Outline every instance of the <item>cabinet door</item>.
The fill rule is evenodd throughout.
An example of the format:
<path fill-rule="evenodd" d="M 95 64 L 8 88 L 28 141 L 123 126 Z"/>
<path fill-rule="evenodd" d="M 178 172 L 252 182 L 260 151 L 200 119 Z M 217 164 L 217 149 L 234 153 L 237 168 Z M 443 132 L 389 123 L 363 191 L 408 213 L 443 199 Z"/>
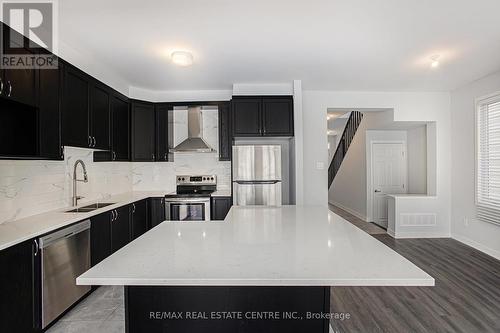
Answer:
<path fill-rule="evenodd" d="M 62 64 L 59 62 L 59 69 L 52 69 L 40 70 L 39 75 L 40 82 L 39 93 L 40 144 L 40 156 L 47 159 L 60 160 L 64 160 L 63 149 L 61 139 L 60 85 L 63 73 Z"/>
<path fill-rule="evenodd" d="M 34 278 L 33 266 L 34 258 L 34 242 L 31 240 L 16 245 L 0 251 L 0 267 L 2 267 L 2 271 L 0 275 L 0 293 L 1 297 L 0 304 L 0 332 L 33 332 L 34 324 L 33 320 L 34 314 L 34 296 L 33 292 Z"/>
<path fill-rule="evenodd" d="M 211 219 L 214 220 L 224 220 L 232 205 L 232 198 L 230 197 L 212 197 L 211 212 Z"/>
<path fill-rule="evenodd" d="M 91 265 L 93 266 L 112 254 L 111 241 L 111 222 L 112 214 L 109 212 L 101 214 L 91 218 L 91 227 L 90 231 L 91 241 Z"/>
<path fill-rule="evenodd" d="M 145 233 L 148 229 L 148 220 L 147 201 L 143 199 L 142 201 L 136 202 L 131 205 L 130 204 L 132 224 L 132 239 L 134 239 Z"/>
<path fill-rule="evenodd" d="M 3 91 L 2 96 L 17 102 L 33 106 L 37 105 L 38 76 L 39 70 L 31 68 L 4 68 Z M 31 49 L 25 47 L 27 44 L 27 39 L 17 32 L 12 30 L 4 25 L 3 34 L 4 32 L 4 44 L 3 53 L 10 54 L 35 55 L 36 53 Z"/>
<path fill-rule="evenodd" d="M 113 96 L 111 105 L 112 111 L 112 160 L 121 161 L 127 161 L 130 159 L 129 146 L 129 135 L 130 131 L 129 120 L 129 104 L 127 98 L 115 95 Z"/>
<path fill-rule="evenodd" d="M 154 105 L 149 103 L 133 102 L 132 107 L 132 161 L 155 161 L 155 118 Z"/>
<path fill-rule="evenodd" d="M 156 118 L 156 161 L 168 161 L 169 147 L 169 137 L 168 126 L 169 110 L 170 108 L 168 104 L 159 104 L 155 106 Z"/>
<path fill-rule="evenodd" d="M 232 138 L 230 124 L 230 103 L 226 103 L 218 105 L 219 125 L 219 161 L 231 161 L 232 147 Z"/>
<path fill-rule="evenodd" d="M 64 145 L 80 147 L 85 148 L 90 147 L 89 119 L 88 115 L 89 105 L 89 88 L 88 79 L 84 73 L 69 64 L 65 63 L 63 90 L 63 107 L 62 112 L 63 142 Z"/>
<path fill-rule="evenodd" d="M 293 124 L 293 103 L 292 98 L 288 97 L 278 98 L 269 98 L 263 97 L 263 136 L 293 136 L 294 131 Z"/>
<path fill-rule="evenodd" d="M 261 98 L 234 98 L 232 101 L 232 111 L 233 137 L 260 136 L 262 131 L 261 124 Z"/>
<path fill-rule="evenodd" d="M 104 150 L 109 150 L 111 146 L 110 141 L 110 91 L 103 85 L 97 83 L 91 86 L 90 101 L 91 133 L 90 133 L 93 141 L 91 147 Z"/>
<path fill-rule="evenodd" d="M 152 228 L 164 221 L 165 221 L 165 205 L 164 198 L 151 198 L 149 201 L 150 224 L 151 228 Z"/>
<path fill-rule="evenodd" d="M 129 207 L 126 206 L 115 209 L 115 216 L 111 223 L 111 233 L 112 253 L 118 250 L 130 242 L 130 235 L 131 237 L 130 228 L 130 224 Z"/>

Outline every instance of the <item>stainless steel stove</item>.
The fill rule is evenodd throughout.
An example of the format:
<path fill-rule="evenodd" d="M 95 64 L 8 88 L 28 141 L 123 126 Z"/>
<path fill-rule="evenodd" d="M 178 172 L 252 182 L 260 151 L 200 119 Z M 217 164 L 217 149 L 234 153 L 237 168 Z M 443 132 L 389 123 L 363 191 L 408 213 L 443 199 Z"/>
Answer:
<path fill-rule="evenodd" d="M 217 183 L 217 179 L 215 175 L 203 175 L 199 176 L 187 175 L 178 175 L 176 178 L 176 192 L 165 196 L 166 221 L 209 221 L 211 212 L 211 194 L 216 191 Z"/>

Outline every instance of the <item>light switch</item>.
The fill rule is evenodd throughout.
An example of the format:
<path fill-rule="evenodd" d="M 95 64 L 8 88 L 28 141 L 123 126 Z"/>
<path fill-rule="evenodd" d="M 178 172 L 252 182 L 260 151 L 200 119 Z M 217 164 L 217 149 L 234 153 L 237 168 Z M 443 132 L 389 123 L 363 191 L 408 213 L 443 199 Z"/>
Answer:
<path fill-rule="evenodd" d="M 324 162 L 316 162 L 316 169 L 319 170 L 323 170 L 325 166 L 324 167 Z"/>

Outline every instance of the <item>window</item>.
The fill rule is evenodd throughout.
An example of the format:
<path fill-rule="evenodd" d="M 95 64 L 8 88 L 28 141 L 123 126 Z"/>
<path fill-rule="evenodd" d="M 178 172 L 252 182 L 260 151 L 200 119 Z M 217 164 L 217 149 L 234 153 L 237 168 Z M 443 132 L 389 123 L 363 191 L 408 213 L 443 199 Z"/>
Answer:
<path fill-rule="evenodd" d="M 477 215 L 480 220 L 498 224 L 500 225 L 500 93 L 477 101 L 477 114 L 476 121 L 477 130 L 476 137 L 477 141 L 476 160 L 476 195 Z"/>

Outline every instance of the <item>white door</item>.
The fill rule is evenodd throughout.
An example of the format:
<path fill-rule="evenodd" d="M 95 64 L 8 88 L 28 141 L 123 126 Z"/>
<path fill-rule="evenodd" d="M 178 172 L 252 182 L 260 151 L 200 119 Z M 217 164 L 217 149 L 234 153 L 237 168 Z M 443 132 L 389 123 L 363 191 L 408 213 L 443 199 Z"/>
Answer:
<path fill-rule="evenodd" d="M 386 228 L 388 224 L 388 203 L 387 194 L 391 194 L 406 193 L 406 167 L 405 148 L 403 143 L 374 143 L 372 146 L 372 180 L 373 198 L 372 196 L 374 222 Z"/>

